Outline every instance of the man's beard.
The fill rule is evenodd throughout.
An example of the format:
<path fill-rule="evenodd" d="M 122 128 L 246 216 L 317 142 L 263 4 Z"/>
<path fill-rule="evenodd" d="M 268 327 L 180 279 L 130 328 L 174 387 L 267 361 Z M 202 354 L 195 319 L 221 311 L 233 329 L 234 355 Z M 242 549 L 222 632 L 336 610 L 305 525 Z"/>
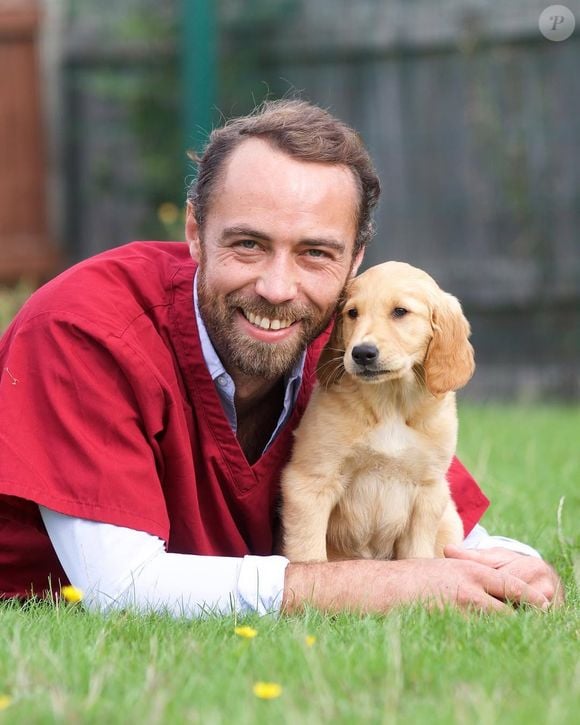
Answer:
<path fill-rule="evenodd" d="M 242 292 L 233 292 L 223 296 L 216 294 L 207 286 L 203 272 L 200 267 L 198 282 L 198 297 L 200 312 L 212 342 L 224 366 L 231 372 L 233 367 L 245 375 L 271 380 L 281 377 L 290 371 L 297 362 L 305 349 L 327 327 L 335 308 L 335 304 L 323 312 L 310 305 L 294 303 L 272 305 L 262 298 L 250 298 Z M 294 333 L 289 339 L 271 343 L 263 342 L 243 333 L 235 322 L 235 318 L 241 308 L 246 313 L 252 313 L 272 320 L 301 321 L 299 334 Z"/>

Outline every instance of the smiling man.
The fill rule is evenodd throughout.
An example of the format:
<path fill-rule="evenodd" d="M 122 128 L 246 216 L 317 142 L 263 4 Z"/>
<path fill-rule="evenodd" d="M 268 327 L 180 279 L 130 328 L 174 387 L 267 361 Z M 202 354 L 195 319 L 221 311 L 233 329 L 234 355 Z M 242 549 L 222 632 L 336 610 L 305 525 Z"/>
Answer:
<path fill-rule="evenodd" d="M 214 348 L 234 381 L 238 439 L 249 461 L 257 459 L 267 443 L 282 407 L 285 392 L 284 377 L 301 359 L 308 344 L 320 336 L 329 323 L 347 278 L 357 270 L 362 257 L 362 250 L 355 250 L 357 190 L 353 173 L 345 166 L 296 160 L 275 149 L 263 138 L 249 138 L 233 152 L 218 181 L 220 192 L 213 195 L 210 214 L 200 228 L 191 205 L 188 211 L 186 230 L 193 258 L 200 261 L 198 289 L 200 313 Z"/>
<path fill-rule="evenodd" d="M 419 600 L 496 610 L 524 600 L 542 608 L 562 599 L 556 574 L 527 545 L 487 535 L 478 522 L 488 503 L 467 471 L 456 460 L 447 475 L 467 536 L 464 548 L 449 549 L 447 559 L 290 564 L 275 552 L 280 471 L 289 458 L 293 432 L 309 399 L 319 354 L 329 334 L 333 313 L 347 280 L 356 273 L 372 231 L 371 214 L 379 196 L 379 183 L 367 152 L 355 132 L 319 108 L 300 101 L 274 102 L 213 132 L 188 195 L 186 234 L 190 249 L 182 243 L 134 243 L 94 257 L 60 275 L 33 296 L 8 330 L 0 345 L 0 596 L 22 598 L 56 589 L 68 581 L 84 590 L 88 607 L 158 609 L 195 616 L 206 611 L 296 611 L 308 602 L 325 610 L 387 611 L 392 606 Z"/>

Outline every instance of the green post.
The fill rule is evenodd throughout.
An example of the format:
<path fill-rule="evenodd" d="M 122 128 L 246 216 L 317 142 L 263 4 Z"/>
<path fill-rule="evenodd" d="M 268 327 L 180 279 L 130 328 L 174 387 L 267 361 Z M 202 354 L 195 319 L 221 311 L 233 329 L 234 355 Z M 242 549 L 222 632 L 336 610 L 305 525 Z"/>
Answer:
<path fill-rule="evenodd" d="M 201 150 L 212 127 L 216 101 L 216 62 L 217 58 L 216 43 L 217 30 L 215 0 L 182 0 L 183 15 L 182 22 L 182 69 L 183 87 L 182 92 L 184 139 L 186 149 Z"/>

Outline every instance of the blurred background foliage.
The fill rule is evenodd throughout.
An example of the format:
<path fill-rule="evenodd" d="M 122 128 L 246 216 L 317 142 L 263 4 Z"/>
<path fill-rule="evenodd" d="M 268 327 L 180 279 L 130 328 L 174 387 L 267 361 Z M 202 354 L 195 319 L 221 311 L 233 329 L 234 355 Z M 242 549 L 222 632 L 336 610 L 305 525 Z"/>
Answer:
<path fill-rule="evenodd" d="M 280 27 L 300 7 L 296 0 L 250 0 L 243 4 L 243 13 L 233 3 L 221 0 L 166 0 L 159 2 L 132 0 L 120 4 L 113 0 L 67 0 L 66 22 L 71 34 L 65 57 L 65 95 L 78 116 L 69 117 L 69 138 L 77 138 L 67 149 L 71 155 L 78 153 L 86 127 L 83 111 L 87 98 L 110 109 L 120 109 L 123 117 L 119 127 L 112 123 L 108 133 L 130 136 L 134 145 L 133 155 L 102 154 L 90 168 L 91 199 L 122 192 L 124 196 L 146 211 L 140 214 L 133 234 L 148 239 L 182 239 L 185 189 L 195 174 L 195 165 L 186 159 L 186 151 L 200 151 L 212 127 L 232 116 L 247 113 L 266 98 L 277 98 L 295 90 L 288 81 L 276 76 L 266 81 L 261 64 L 262 48 L 260 38 Z M 208 76 L 207 82 L 216 86 L 205 90 L 212 99 L 212 106 L 193 117 L 193 128 L 186 127 L 188 99 L 184 98 L 191 81 L 185 74 L 185 56 L 196 38 L 195 31 L 188 34 L 188 25 L 195 25 L 200 14 L 205 15 L 206 32 L 212 35 L 211 57 L 198 57 L 193 49 L 193 61 L 205 64 L 200 74 Z M 87 256 L 73 223 L 67 235 L 73 257 Z M 138 174 L 123 182 L 116 167 L 124 162 L 138 166 Z M 79 188 L 75 176 L 75 158 L 68 163 L 70 193 Z M 93 252 L 120 241 L 89 243 L 87 251 Z M 221 52 L 220 33 L 228 26 L 227 52 Z"/>
<path fill-rule="evenodd" d="M 17 285 L 9 287 L 0 286 L 0 334 L 5 330 L 22 305 L 30 295 L 33 290 L 33 286 L 25 282 L 21 281 Z"/>
<path fill-rule="evenodd" d="M 184 193 L 183 162 L 175 164 L 183 155 L 183 136 L 181 103 L 182 79 L 180 70 L 178 2 L 167 1 L 156 3 L 131 0 L 122 4 L 95 0 L 68 0 L 66 22 L 78 39 L 71 42 L 65 55 L 65 95 L 75 109 L 75 93 L 90 96 L 103 108 L 122 109 L 124 128 L 113 123 L 110 130 L 112 134 L 128 134 L 134 144 L 133 152 L 138 163 L 138 172 L 119 188 L 126 197 L 146 207 L 148 212 L 140 218 L 134 233 L 144 238 L 163 239 L 181 238 L 183 233 L 181 224 Z M 118 193 L 119 180 L 116 168 L 120 163 L 135 163 L 130 156 L 103 154 L 91 168 L 91 185 L 96 197 Z M 69 129 L 77 143 L 68 153 L 76 153 L 86 127 L 80 120 L 76 124 L 73 116 Z M 69 159 L 69 174 L 74 168 L 74 159 Z"/>

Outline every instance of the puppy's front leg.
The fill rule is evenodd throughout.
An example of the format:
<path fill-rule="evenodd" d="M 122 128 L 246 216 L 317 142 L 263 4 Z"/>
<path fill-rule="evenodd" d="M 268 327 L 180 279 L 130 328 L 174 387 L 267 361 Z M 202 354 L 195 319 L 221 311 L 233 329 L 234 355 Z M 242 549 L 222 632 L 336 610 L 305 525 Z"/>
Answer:
<path fill-rule="evenodd" d="M 441 519 L 449 498 L 447 483 L 426 483 L 419 486 L 407 528 L 396 544 L 396 555 L 397 559 L 412 558 L 432 558 L 436 557 L 435 546 L 437 533 Z"/>
<path fill-rule="evenodd" d="M 450 498 L 440 521 L 436 538 L 435 551 L 435 556 L 440 558 L 444 557 L 444 549 L 449 543 L 458 546 L 463 542 L 464 534 L 463 524 L 454 503 Z"/>
<path fill-rule="evenodd" d="M 342 488 L 338 478 L 321 477 L 313 474 L 298 473 L 290 467 L 285 471 L 282 483 L 282 521 L 284 541 L 283 546 L 283 553 L 291 562 L 327 561 L 326 539 L 329 517 L 341 494 Z"/>

